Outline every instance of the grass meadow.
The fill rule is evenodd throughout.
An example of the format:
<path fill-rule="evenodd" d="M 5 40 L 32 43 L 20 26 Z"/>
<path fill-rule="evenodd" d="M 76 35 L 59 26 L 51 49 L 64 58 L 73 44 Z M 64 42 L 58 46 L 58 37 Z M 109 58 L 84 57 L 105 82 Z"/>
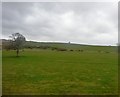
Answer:
<path fill-rule="evenodd" d="M 74 51 L 73 52 L 67 51 L 59 51 L 43 50 L 33 49 L 31 50 L 26 48 L 24 52 L 20 52 L 20 57 L 16 57 L 16 52 L 14 51 L 3 51 L 2 58 L 2 72 L 3 70 L 2 77 L 2 85 L 3 85 L 2 89 L 3 95 L 100 95 L 98 94 L 105 95 L 113 95 L 118 93 L 118 57 L 117 52 L 111 52 L 109 53 L 93 51 L 86 51 L 82 52 Z"/>

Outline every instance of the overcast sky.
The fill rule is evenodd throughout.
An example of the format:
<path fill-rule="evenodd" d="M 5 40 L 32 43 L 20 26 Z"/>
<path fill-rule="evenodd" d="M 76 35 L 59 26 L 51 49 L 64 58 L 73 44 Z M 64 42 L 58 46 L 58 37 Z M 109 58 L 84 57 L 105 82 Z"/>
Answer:
<path fill-rule="evenodd" d="M 87 44 L 108 45 L 116 45 L 117 42 L 118 44 L 118 15 L 117 4 L 108 2 L 107 3 L 103 2 L 92 2 L 78 2 L 65 2 L 61 2 L 57 3 L 53 2 L 49 3 L 45 2 L 37 3 L 22 3 L 4 2 L 2 5 L 2 38 L 9 38 L 9 36 L 13 33 L 18 32 L 22 34 L 26 37 L 27 40 L 41 41 L 58 42 L 72 42 L 82 44 Z"/>

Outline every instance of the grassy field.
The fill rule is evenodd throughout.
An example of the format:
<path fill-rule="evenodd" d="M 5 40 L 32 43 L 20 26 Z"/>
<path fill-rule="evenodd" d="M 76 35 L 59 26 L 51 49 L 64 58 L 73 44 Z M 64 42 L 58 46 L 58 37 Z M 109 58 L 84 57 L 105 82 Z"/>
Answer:
<path fill-rule="evenodd" d="M 85 95 L 96 94 L 117 94 L 118 90 L 118 59 L 117 52 L 113 51 L 114 52 L 106 53 L 104 52 L 100 53 L 96 51 L 86 51 L 82 52 L 72 51 L 74 52 L 66 51 L 61 51 L 41 50 L 36 50 L 32 49 L 34 50 L 26 50 L 23 52 L 21 52 L 20 57 L 15 57 L 16 54 L 15 51 L 3 51 L 3 57 L 2 61 L 3 61 L 2 65 L 3 73 L 3 95 L 17 95 L 15 94 L 22 95 L 28 95 L 26 94 L 34 95 L 51 95 L 49 94 L 58 95 L 82 95 L 87 94 Z"/>
<path fill-rule="evenodd" d="M 2 50 L 0 50 L 0 96 L 2 96 Z"/>

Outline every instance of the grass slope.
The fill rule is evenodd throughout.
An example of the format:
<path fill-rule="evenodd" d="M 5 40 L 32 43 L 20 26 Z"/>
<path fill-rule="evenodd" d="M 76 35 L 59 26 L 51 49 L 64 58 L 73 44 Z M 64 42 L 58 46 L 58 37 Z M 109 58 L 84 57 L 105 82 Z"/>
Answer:
<path fill-rule="evenodd" d="M 41 42 L 27 41 L 25 45 L 30 46 L 47 46 L 60 48 L 62 48 L 60 47 L 65 48 L 69 50 L 71 49 L 76 50 L 82 49 L 88 51 L 99 51 L 97 50 L 112 52 L 116 51 L 117 53 L 117 46 L 101 46 L 89 45 L 77 44 L 69 43 L 71 44 L 67 43 L 63 43 L 51 42 Z"/>

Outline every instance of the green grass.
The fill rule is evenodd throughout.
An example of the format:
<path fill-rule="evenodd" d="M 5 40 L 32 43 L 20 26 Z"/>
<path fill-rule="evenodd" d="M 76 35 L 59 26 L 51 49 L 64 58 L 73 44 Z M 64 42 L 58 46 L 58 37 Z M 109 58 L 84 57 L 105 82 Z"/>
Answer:
<path fill-rule="evenodd" d="M 74 50 L 78 50 L 82 49 L 86 51 L 96 51 L 100 50 L 106 52 L 106 51 L 110 52 L 114 52 L 117 51 L 117 46 L 99 46 L 95 45 L 97 46 L 93 45 L 95 46 L 91 45 L 80 44 L 76 44 L 70 43 L 72 44 L 67 43 L 63 43 L 57 42 L 59 43 L 55 42 L 39 42 L 27 41 L 25 45 L 28 46 L 34 46 L 32 47 L 41 46 L 47 46 L 61 48 L 61 47 L 64 48 L 69 49 L 67 50 L 73 49 Z"/>
<path fill-rule="evenodd" d="M 0 50 L 0 97 L 2 94 L 2 50 Z"/>
<path fill-rule="evenodd" d="M 15 51 L 3 51 L 3 63 L 2 67 L 3 71 L 3 95 L 23 95 L 21 94 L 28 95 L 26 94 L 35 95 L 51 95 L 49 94 L 58 95 L 82 95 L 87 94 L 85 95 L 96 94 L 117 94 L 118 90 L 118 63 L 117 52 L 106 53 L 92 52 L 87 51 L 81 52 L 74 51 L 74 52 L 67 51 L 63 52 L 59 51 L 43 50 L 26 50 L 23 52 L 21 52 L 20 57 L 15 57 Z"/>

